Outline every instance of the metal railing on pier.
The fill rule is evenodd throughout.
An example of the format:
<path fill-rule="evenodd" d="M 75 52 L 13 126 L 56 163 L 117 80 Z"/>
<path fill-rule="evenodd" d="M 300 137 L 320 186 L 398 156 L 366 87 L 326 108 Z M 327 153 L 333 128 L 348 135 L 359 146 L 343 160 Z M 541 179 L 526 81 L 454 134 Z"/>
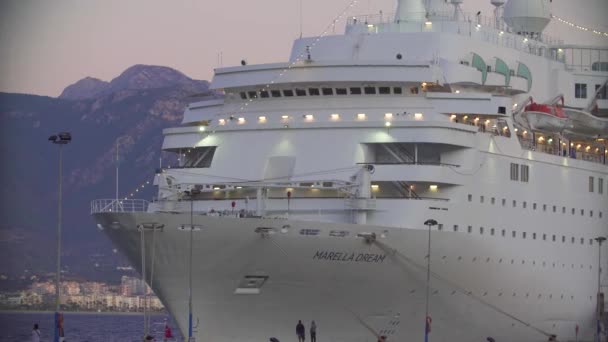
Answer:
<path fill-rule="evenodd" d="M 91 202 L 91 214 L 98 213 L 121 212 L 146 212 L 149 202 L 145 200 L 141 199 L 97 199 L 92 201 Z"/>

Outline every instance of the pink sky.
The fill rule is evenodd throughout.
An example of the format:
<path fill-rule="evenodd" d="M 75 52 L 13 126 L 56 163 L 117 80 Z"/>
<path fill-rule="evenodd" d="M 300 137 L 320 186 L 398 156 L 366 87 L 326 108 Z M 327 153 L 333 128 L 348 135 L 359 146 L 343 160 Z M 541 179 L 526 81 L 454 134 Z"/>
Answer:
<path fill-rule="evenodd" d="M 109 80 L 133 64 L 152 64 L 173 67 L 196 79 L 211 79 L 214 68 L 218 66 L 218 53 L 222 52 L 224 66 L 238 64 L 243 57 L 251 64 L 287 60 L 292 40 L 299 36 L 299 0 L 265 0 L 261 1 L 227 0 L 219 1 L 185 0 L 168 1 L 162 0 L 1 0 L 0 9 L 0 91 L 58 96 L 64 87 L 86 76 Z M 553 0 L 553 14 L 592 28 L 608 31 L 608 0 Z M 303 0 L 303 32 L 305 36 L 317 36 L 352 0 Z M 550 24 L 545 32 L 554 36 L 561 36 L 568 42 L 608 46 L 608 38 L 601 38 L 590 33 L 578 31 L 556 22 Z M 394 12 L 396 0 L 359 0 L 349 15 L 376 13 L 381 9 L 386 13 Z M 492 7 L 489 0 L 464 0 L 464 12 L 482 11 L 484 15 L 491 15 Z"/>

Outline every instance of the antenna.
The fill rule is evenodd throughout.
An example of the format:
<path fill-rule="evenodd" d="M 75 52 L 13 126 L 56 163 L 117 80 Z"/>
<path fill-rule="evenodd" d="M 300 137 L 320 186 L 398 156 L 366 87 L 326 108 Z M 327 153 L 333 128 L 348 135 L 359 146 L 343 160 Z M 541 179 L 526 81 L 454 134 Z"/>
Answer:
<path fill-rule="evenodd" d="M 303 29 L 303 0 L 299 0 L 299 29 L 300 33 L 299 37 L 302 38 L 303 34 L 302 35 Z"/>

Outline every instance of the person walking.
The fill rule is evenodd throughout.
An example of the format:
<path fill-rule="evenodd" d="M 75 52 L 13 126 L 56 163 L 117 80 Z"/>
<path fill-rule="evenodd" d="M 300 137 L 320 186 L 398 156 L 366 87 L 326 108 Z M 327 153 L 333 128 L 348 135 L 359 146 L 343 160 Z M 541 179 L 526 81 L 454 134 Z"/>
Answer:
<path fill-rule="evenodd" d="M 166 342 L 171 340 L 172 339 L 173 339 L 172 331 L 168 324 L 169 323 L 165 323 L 164 341 Z"/>
<path fill-rule="evenodd" d="M 41 335 L 38 324 L 34 324 L 32 332 L 32 342 L 40 342 Z"/>
<path fill-rule="evenodd" d="M 316 342 L 316 324 L 314 320 L 311 322 L 310 331 L 311 342 Z"/>
<path fill-rule="evenodd" d="M 300 319 L 296 327 L 296 334 L 298 338 L 298 342 L 304 342 L 305 340 L 305 328 L 301 321 Z"/>

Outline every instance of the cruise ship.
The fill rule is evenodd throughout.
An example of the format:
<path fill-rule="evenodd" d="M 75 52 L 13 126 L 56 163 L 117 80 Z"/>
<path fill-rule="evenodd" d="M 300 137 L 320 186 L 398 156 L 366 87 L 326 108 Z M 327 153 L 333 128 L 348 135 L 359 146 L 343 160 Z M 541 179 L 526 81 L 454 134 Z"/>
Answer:
<path fill-rule="evenodd" d="M 173 153 L 177 162 L 158 170 L 154 183 L 159 189 L 154 199 L 98 199 L 91 203 L 92 218 L 140 272 L 191 341 L 296 341 L 296 324 L 301 320 L 307 333 L 314 319 L 318 341 L 344 342 L 409 341 L 449 341 L 593 341 L 598 333 L 604 338 L 604 288 L 608 280 L 600 271 L 601 237 L 608 235 L 608 97 L 608 46 L 580 46 L 549 37 L 542 31 L 553 18 L 549 0 L 491 0 L 496 9 L 492 17 L 462 12 L 462 0 L 399 0 L 394 14 L 381 13 L 353 18 L 347 11 L 336 18 L 345 24 L 344 33 L 296 38 L 287 62 L 216 68 L 211 87 L 223 96 L 196 99 L 186 107 L 182 125 L 164 130 L 163 152 Z"/>

